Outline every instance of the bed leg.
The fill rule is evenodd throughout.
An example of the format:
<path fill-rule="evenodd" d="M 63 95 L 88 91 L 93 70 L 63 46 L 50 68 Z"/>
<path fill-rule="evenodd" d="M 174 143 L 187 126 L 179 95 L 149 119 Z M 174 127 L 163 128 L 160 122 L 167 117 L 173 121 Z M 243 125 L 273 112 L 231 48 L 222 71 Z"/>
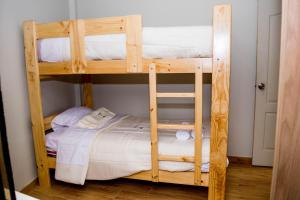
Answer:
<path fill-rule="evenodd" d="M 211 119 L 211 128 L 210 151 L 210 160 L 209 183 L 209 200 L 223 200 L 225 197 L 225 187 L 227 160 L 227 148 L 228 126 L 229 100 L 230 63 L 231 16 L 231 5 L 218 5 L 214 7 L 213 28 L 214 32 L 213 35 L 213 60 L 212 83 L 212 96 Z"/>
<path fill-rule="evenodd" d="M 48 166 L 48 162 L 47 153 L 45 145 L 45 130 L 44 126 L 41 96 L 39 69 L 36 49 L 36 29 L 34 21 L 28 21 L 23 24 L 24 34 L 24 38 L 25 54 L 27 74 L 27 80 L 29 95 L 29 101 L 31 116 L 32 127 L 32 131 L 36 161 L 39 181 L 41 187 L 46 188 L 50 187 L 50 178 Z"/>

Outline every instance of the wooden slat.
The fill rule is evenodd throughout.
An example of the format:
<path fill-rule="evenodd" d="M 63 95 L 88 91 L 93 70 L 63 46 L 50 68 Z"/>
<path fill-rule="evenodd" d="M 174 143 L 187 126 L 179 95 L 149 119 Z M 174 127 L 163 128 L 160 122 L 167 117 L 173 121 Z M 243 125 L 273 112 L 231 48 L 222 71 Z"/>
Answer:
<path fill-rule="evenodd" d="M 79 67 L 78 66 L 79 61 L 80 57 L 79 52 L 80 50 L 78 38 L 77 25 L 76 20 L 71 20 L 70 23 L 69 38 L 70 36 L 70 51 L 71 57 L 70 66 L 72 73 L 74 73 L 78 72 Z"/>
<path fill-rule="evenodd" d="M 194 98 L 195 97 L 195 93 L 157 93 L 157 95 L 156 96 L 160 98 L 168 98 L 172 97 L 176 98 L 174 97 L 179 98 L 188 98 L 186 97 L 190 98 Z"/>
<path fill-rule="evenodd" d="M 157 124 L 157 101 L 156 94 L 157 90 L 156 73 L 156 68 L 155 64 L 150 64 L 149 67 L 149 83 L 150 103 L 150 117 L 151 137 L 151 151 L 152 171 L 152 181 L 157 182 L 159 181 L 159 176 L 158 172 L 159 168 L 158 163 L 158 145 Z"/>
<path fill-rule="evenodd" d="M 142 20 L 141 16 L 137 15 L 133 16 L 127 16 L 126 19 L 126 52 L 127 72 L 134 73 L 142 72 L 143 68 L 142 61 Z"/>
<path fill-rule="evenodd" d="M 184 58 L 180 59 L 143 59 L 143 73 L 148 73 L 148 66 L 151 62 L 156 64 L 156 72 L 159 73 L 195 73 L 195 67 L 199 66 L 203 67 L 202 68 L 203 73 L 211 73 L 212 71 L 212 58 Z"/>
<path fill-rule="evenodd" d="M 126 30 L 125 29 L 126 17 L 109 17 L 105 18 L 91 19 L 84 20 L 85 24 L 85 35 L 97 35 L 108 34 L 121 33 L 125 33 Z"/>
<path fill-rule="evenodd" d="M 37 39 L 52 38 L 63 37 L 67 37 L 69 36 L 70 22 L 71 21 L 63 21 L 61 22 L 55 22 L 51 23 L 37 24 L 36 27 L 36 37 Z"/>
<path fill-rule="evenodd" d="M 25 56 L 27 72 L 27 79 L 29 95 L 29 100 L 31 115 L 32 128 L 37 169 L 39 181 L 41 187 L 50 187 L 50 177 L 48 168 L 47 155 L 45 144 L 45 131 L 44 126 L 42 106 L 41 98 L 40 79 L 39 75 L 38 60 L 36 50 L 37 49 L 36 42 L 36 27 L 34 21 L 28 21 L 23 24 L 24 36 Z"/>
<path fill-rule="evenodd" d="M 201 66 L 197 66 L 195 70 L 195 145 L 195 149 L 194 153 L 195 161 L 194 167 L 195 171 L 194 177 L 195 185 L 200 185 L 201 183 L 201 175 L 202 155 L 202 87 L 203 81 L 202 74 L 202 70 Z"/>
<path fill-rule="evenodd" d="M 90 107 L 88 108 L 93 108 L 93 99 L 92 84 L 91 75 L 83 75 L 83 106 Z"/>
<path fill-rule="evenodd" d="M 84 41 L 85 35 L 85 25 L 84 20 L 76 20 L 76 33 L 77 39 L 76 41 L 78 46 L 76 47 L 78 48 L 77 51 L 78 60 L 77 61 L 77 72 L 80 73 L 84 73 L 87 66 L 87 62 L 85 52 L 85 39 Z"/>
<path fill-rule="evenodd" d="M 157 126 L 158 129 L 174 129 L 187 130 L 191 130 L 195 128 L 196 127 L 192 124 L 166 124 L 158 123 Z"/>
<path fill-rule="evenodd" d="M 158 158 L 159 161 L 168 161 L 183 162 L 192 162 L 193 164 L 194 160 L 194 157 L 192 156 L 182 156 L 166 155 L 159 155 Z"/>
<path fill-rule="evenodd" d="M 230 43 L 231 31 L 231 5 L 219 5 L 214 7 L 213 30 L 214 28 L 213 39 L 214 42 L 213 47 L 213 62 L 212 85 L 212 97 L 211 120 L 210 156 L 209 197 L 210 200 L 219 200 L 224 199 L 225 193 L 226 168 L 227 164 L 227 148 L 228 126 L 229 96 L 230 60 Z"/>

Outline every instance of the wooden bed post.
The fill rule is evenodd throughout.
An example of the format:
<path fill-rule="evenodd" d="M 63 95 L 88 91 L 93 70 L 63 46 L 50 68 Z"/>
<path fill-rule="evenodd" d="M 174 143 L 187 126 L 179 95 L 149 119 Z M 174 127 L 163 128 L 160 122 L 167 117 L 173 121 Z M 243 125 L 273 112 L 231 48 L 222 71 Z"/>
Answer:
<path fill-rule="evenodd" d="M 84 106 L 91 108 L 93 108 L 93 101 L 92 84 L 91 75 L 83 75 L 83 105 Z"/>
<path fill-rule="evenodd" d="M 31 115 L 32 128 L 34 144 L 35 153 L 38 175 L 40 186 L 45 187 L 50 187 L 50 180 L 48 164 L 46 148 L 45 147 L 45 132 L 43 120 L 43 116 L 41 96 L 40 82 L 38 62 L 37 54 L 36 49 L 36 27 L 34 21 L 28 21 L 23 24 L 24 34 L 25 55 L 27 72 L 27 77 L 29 96 L 29 100 Z"/>
<path fill-rule="evenodd" d="M 214 33 L 213 34 L 213 60 L 212 83 L 212 97 L 211 120 L 210 164 L 209 179 L 209 200 L 220 200 L 225 198 L 225 185 L 227 161 L 227 146 L 228 124 L 229 98 L 230 65 L 230 54 L 231 32 L 231 5 L 219 5 L 214 7 L 213 26 Z"/>

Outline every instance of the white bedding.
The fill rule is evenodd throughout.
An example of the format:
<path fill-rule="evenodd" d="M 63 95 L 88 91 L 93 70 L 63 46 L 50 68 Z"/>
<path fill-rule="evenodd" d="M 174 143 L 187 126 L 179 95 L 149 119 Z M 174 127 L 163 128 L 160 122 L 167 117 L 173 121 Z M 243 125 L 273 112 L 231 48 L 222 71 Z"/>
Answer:
<path fill-rule="evenodd" d="M 119 117 L 120 121 L 112 120 L 113 125 L 107 126 L 107 128 L 97 131 L 96 136 L 90 136 L 93 140 L 89 149 L 90 151 L 88 157 L 82 149 L 79 155 L 86 155 L 84 159 L 80 157 L 79 162 L 84 161 L 89 157 L 86 165 L 82 164 L 78 165 L 78 160 L 74 155 L 70 155 L 71 161 L 64 162 L 65 156 L 62 160 L 63 165 L 57 166 L 61 169 L 58 175 L 56 173 L 56 179 L 79 184 L 83 184 L 85 179 L 104 180 L 112 179 L 131 175 L 135 173 L 151 169 L 151 152 L 149 123 L 148 120 L 129 116 L 124 118 Z M 159 132 L 159 154 L 183 156 L 194 156 L 194 140 L 190 139 L 186 141 L 177 140 L 174 130 L 164 130 L 164 132 Z M 74 138 L 74 134 L 67 131 L 57 132 L 50 133 L 46 135 L 46 144 L 47 148 L 59 151 L 58 144 L 61 143 L 69 145 Z M 160 170 L 175 171 L 190 171 L 194 169 L 193 163 L 178 162 L 160 161 L 159 166 Z M 202 172 L 208 172 L 209 168 L 209 158 L 210 142 L 208 132 L 203 135 L 202 154 Z M 207 120 L 203 124 L 206 130 L 209 130 Z M 83 132 L 82 136 L 76 138 L 83 138 L 90 132 Z M 88 142 L 81 142 L 85 147 Z M 71 166 L 69 163 L 75 164 L 73 162 L 78 166 Z M 72 152 L 78 153 L 78 150 Z M 74 133 L 79 135 L 79 132 Z M 64 141 L 69 140 L 68 143 Z"/>
<path fill-rule="evenodd" d="M 151 27 L 143 28 L 143 58 L 182 58 L 205 57 L 210 57 L 212 53 L 212 26 L 192 26 L 190 27 Z M 85 47 L 86 55 L 89 60 L 95 60 L 126 59 L 126 38 L 125 34 L 110 34 L 108 35 L 85 36 Z M 58 62 L 70 60 L 70 43 L 69 38 L 51 38 L 47 39 L 38 40 L 38 52 L 39 60 L 49 62 Z"/>

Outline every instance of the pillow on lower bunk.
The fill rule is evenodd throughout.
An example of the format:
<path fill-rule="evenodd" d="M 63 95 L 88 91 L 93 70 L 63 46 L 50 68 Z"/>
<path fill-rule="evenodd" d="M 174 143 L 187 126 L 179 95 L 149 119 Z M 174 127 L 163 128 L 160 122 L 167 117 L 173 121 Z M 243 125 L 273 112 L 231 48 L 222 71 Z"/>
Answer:
<path fill-rule="evenodd" d="M 80 128 L 91 129 L 99 129 L 103 127 L 107 122 L 113 118 L 116 114 L 103 107 L 96 110 L 85 116 L 80 120 L 79 119 L 78 123 L 75 125 Z"/>
<path fill-rule="evenodd" d="M 77 122 L 85 116 L 91 113 L 93 110 L 89 108 L 85 107 L 73 107 L 61 113 L 54 118 L 51 123 L 51 126 L 53 130 L 63 127 L 70 127 L 75 126 Z"/>

